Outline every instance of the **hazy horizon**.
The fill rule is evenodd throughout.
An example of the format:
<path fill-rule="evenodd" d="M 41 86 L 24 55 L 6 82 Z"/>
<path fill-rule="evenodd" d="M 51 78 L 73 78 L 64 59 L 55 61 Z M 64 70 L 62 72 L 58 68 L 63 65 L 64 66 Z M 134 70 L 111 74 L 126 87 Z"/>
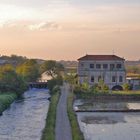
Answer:
<path fill-rule="evenodd" d="M 103 1 L 95 0 L 29 0 L 0 0 L 0 13 L 1 11 L 0 20 L 0 55 L 8 55 L 15 54 L 29 57 L 30 58 L 35 58 L 59 60 L 76 60 L 80 57 L 86 54 L 113 54 L 113 51 L 117 56 L 123 57 L 127 60 L 139 60 L 140 58 L 139 54 L 140 50 L 140 0 L 101 0 Z"/>

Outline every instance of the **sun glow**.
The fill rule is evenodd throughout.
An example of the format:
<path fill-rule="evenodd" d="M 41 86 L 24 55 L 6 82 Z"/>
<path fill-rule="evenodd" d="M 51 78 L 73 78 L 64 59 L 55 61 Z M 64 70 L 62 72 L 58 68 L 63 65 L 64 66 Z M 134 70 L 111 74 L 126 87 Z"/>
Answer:
<path fill-rule="evenodd" d="M 123 0 L 123 3 L 117 1 L 110 3 L 108 3 L 112 0 L 106 0 L 108 2 L 96 0 L 95 1 L 91 0 L 39 0 L 41 1 L 33 0 L 0 0 L 0 52 L 5 54 L 9 54 L 18 53 L 18 54 L 44 58 L 48 57 L 54 59 L 75 59 L 80 56 L 86 53 L 112 53 L 112 49 L 116 47 L 116 52 L 120 55 L 126 58 L 139 59 L 140 44 L 139 40 L 140 36 L 140 2 L 135 3 L 131 2 L 127 2 Z M 132 53 L 135 49 L 135 55 L 132 55 Z M 128 50 L 126 53 L 126 49 Z"/>

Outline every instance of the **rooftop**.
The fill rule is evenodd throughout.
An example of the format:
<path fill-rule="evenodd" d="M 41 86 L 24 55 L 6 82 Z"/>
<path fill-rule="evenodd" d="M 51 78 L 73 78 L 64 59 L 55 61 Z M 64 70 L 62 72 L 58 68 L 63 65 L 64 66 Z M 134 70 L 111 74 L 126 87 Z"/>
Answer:
<path fill-rule="evenodd" d="M 78 61 L 83 60 L 94 60 L 98 61 L 111 60 L 119 60 L 124 61 L 125 59 L 117 56 L 115 55 L 86 55 L 78 59 Z"/>

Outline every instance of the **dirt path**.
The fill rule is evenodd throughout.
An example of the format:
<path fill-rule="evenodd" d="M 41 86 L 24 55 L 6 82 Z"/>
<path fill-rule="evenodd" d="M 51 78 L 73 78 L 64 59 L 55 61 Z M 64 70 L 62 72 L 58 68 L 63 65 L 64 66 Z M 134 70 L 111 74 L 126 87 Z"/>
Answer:
<path fill-rule="evenodd" d="M 55 140 L 72 140 L 71 129 L 70 124 L 67 113 L 67 99 L 69 92 L 69 86 L 67 84 L 63 84 L 65 85 L 61 88 L 61 95 L 57 108 L 56 124 L 55 135 L 56 135 Z"/>

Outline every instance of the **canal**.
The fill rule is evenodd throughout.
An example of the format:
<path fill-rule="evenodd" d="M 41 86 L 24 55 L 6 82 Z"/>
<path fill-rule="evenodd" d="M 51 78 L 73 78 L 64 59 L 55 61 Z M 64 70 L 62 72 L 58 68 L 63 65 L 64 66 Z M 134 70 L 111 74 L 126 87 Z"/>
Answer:
<path fill-rule="evenodd" d="M 47 114 L 49 106 L 48 96 L 49 98 L 50 96 L 47 89 L 33 89 L 24 93 L 23 98 L 23 99 L 15 101 L 11 106 L 10 108 L 5 111 L 4 111 L 2 116 L 0 116 L 0 140 L 39 140 L 41 139 L 42 131 L 45 126 L 45 121 Z"/>

